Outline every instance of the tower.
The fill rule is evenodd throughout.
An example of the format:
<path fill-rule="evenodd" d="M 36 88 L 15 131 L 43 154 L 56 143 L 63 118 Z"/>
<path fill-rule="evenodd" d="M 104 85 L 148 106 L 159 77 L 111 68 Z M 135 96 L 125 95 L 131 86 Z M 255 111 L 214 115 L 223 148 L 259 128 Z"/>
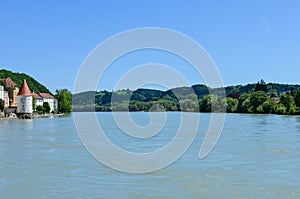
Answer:
<path fill-rule="evenodd" d="M 27 84 L 26 80 L 23 80 L 22 86 L 21 87 L 17 96 L 17 114 L 29 114 L 33 113 L 32 98 L 32 94 Z"/>

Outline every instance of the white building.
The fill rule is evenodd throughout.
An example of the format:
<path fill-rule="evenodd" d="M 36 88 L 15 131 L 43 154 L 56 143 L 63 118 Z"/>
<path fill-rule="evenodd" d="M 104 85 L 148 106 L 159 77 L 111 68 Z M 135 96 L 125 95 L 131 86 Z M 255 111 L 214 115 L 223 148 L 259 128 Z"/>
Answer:
<path fill-rule="evenodd" d="M 43 106 L 43 103 L 46 102 L 49 104 L 50 108 L 50 112 L 54 111 L 52 110 L 57 110 L 58 108 L 58 103 L 57 99 L 52 96 L 51 94 L 47 93 L 38 93 L 40 94 L 33 93 L 33 97 L 35 98 L 35 104 L 36 108 L 38 106 Z"/>
<path fill-rule="evenodd" d="M 0 100 L 1 98 L 4 102 L 4 107 L 5 109 L 9 107 L 9 98 L 8 91 L 6 91 L 4 90 L 4 86 L 0 85 Z"/>
<path fill-rule="evenodd" d="M 5 106 L 3 107 L 8 108 L 10 104 L 9 103 L 10 99 L 9 101 L 9 96 L 8 91 L 4 91 L 4 100 Z"/>
<path fill-rule="evenodd" d="M 20 114 L 28 114 L 33 113 L 32 100 L 32 94 L 27 84 L 26 80 L 23 80 L 23 83 L 21 87 L 17 96 L 17 113 Z"/>
<path fill-rule="evenodd" d="M 32 95 L 35 99 L 35 107 L 39 106 L 43 106 L 43 99 L 39 94 L 33 93 L 33 95 Z"/>
<path fill-rule="evenodd" d="M 52 110 L 57 110 L 57 104 L 56 106 L 57 102 L 57 98 L 56 100 L 51 94 L 47 93 L 41 93 L 39 94 L 42 98 L 43 100 L 43 104 L 44 102 L 48 102 L 48 103 L 50 107 L 50 112 L 54 111 Z"/>
<path fill-rule="evenodd" d="M 4 87 L 5 86 L 0 85 L 0 100 L 1 98 L 4 102 L 5 96 L 5 95 L 4 92 L 5 94 Z"/>

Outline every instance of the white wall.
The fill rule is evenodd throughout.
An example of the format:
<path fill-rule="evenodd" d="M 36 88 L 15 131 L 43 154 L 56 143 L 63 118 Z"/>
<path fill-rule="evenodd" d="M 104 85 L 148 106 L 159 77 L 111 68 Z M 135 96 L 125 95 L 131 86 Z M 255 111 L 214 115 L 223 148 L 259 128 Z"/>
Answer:
<path fill-rule="evenodd" d="M 35 103 L 36 107 L 39 106 L 43 106 L 43 99 L 36 99 Z"/>
<path fill-rule="evenodd" d="M 56 99 L 54 99 L 54 110 L 58 110 L 58 100 Z"/>
<path fill-rule="evenodd" d="M 4 99 L 4 88 L 1 84 L 0 86 L 0 100 L 1 98 L 4 102 L 5 97 Z"/>
<path fill-rule="evenodd" d="M 33 112 L 32 105 L 32 96 L 17 96 L 17 105 L 18 103 L 17 109 L 17 113 L 31 113 Z"/>
<path fill-rule="evenodd" d="M 36 99 L 35 105 L 38 106 L 43 106 L 44 101 L 45 102 L 49 102 L 48 103 L 50 107 L 50 112 L 54 111 L 52 110 L 57 110 L 58 108 L 58 103 L 57 99 L 53 98 L 50 98 L 44 97 L 40 99 Z"/>
<path fill-rule="evenodd" d="M 43 98 L 44 103 L 45 102 L 48 102 L 50 107 L 50 111 L 51 113 L 54 109 L 54 99 L 52 98 Z"/>
<path fill-rule="evenodd" d="M 8 108 L 9 106 L 9 98 L 8 91 L 4 91 L 4 98 L 5 104 L 5 108 Z"/>

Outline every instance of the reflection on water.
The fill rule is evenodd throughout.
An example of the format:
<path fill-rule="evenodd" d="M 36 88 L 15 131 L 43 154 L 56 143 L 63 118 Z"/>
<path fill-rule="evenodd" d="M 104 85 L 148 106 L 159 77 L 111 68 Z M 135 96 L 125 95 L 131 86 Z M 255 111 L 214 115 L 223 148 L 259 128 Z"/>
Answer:
<path fill-rule="evenodd" d="M 152 173 L 140 174 L 131 174 L 119 172 L 106 167 L 94 159 L 81 144 L 75 129 L 72 118 L 43 118 L 32 120 L 0 120 L 0 199 L 28 198 L 121 198 L 242 198 L 300 198 L 300 130 L 300 117 L 279 116 L 273 115 L 250 115 L 228 114 L 224 130 L 214 150 L 204 159 L 198 159 L 198 153 L 210 119 L 210 114 L 201 114 L 199 131 L 193 144 L 184 156 L 167 168 Z M 168 119 L 162 132 L 150 139 L 134 139 L 123 133 L 114 123 L 111 113 L 98 113 L 99 120 L 107 135 L 115 143 L 131 151 L 145 151 L 154 150 L 168 143 L 178 128 L 178 113 L 168 113 Z M 143 113 L 135 113 L 134 116 L 141 125 L 149 124 L 149 117 Z"/>

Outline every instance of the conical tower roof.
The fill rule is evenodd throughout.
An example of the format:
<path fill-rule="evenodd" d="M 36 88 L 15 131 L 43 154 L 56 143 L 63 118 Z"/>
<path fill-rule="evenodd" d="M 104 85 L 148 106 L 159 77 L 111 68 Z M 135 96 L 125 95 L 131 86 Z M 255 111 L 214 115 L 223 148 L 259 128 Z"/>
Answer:
<path fill-rule="evenodd" d="M 31 96 L 32 94 L 29 88 L 25 79 L 24 79 L 21 87 L 19 91 L 18 96 Z"/>

